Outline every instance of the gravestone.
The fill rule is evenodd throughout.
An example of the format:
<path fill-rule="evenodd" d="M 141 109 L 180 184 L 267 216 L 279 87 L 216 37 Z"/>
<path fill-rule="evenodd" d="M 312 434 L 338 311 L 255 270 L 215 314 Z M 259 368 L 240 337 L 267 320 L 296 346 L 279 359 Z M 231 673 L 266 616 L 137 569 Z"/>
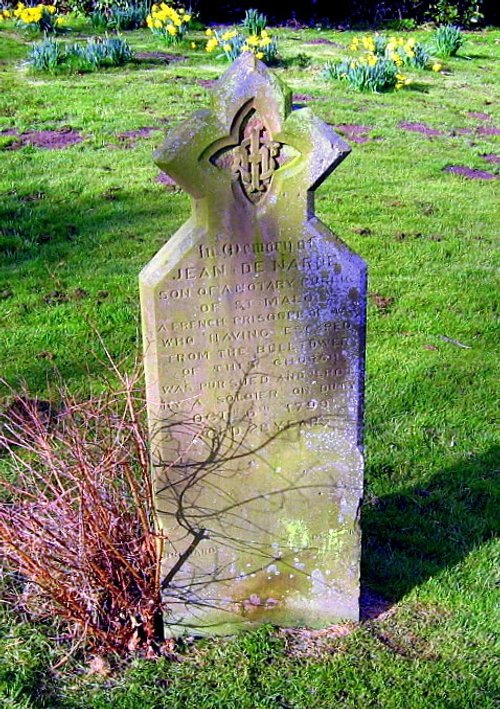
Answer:
<path fill-rule="evenodd" d="M 168 633 L 223 634 L 265 622 L 287 626 L 324 627 L 341 620 L 358 618 L 360 541 L 359 514 L 363 480 L 362 436 L 366 271 L 364 264 L 314 216 L 314 190 L 350 152 L 347 144 L 307 108 L 292 111 L 291 92 L 251 54 L 245 52 L 216 83 L 211 109 L 198 111 L 170 134 L 155 155 L 157 165 L 192 196 L 192 215 L 140 274 L 147 396 L 158 513 L 166 540 L 163 558 L 163 585 Z"/>

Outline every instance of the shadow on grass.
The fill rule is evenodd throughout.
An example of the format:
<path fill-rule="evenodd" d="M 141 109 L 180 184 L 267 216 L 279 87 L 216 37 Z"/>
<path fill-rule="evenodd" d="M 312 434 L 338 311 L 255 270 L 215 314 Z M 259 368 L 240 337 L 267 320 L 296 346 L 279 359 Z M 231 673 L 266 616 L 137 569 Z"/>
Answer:
<path fill-rule="evenodd" d="M 444 570 L 457 564 L 476 548 L 498 534 L 499 528 L 498 510 L 500 501 L 499 472 L 500 446 L 495 446 L 482 455 L 468 457 L 432 477 L 425 488 L 413 487 L 375 499 L 366 504 L 363 511 L 363 579 L 369 587 L 394 600 L 398 600 L 414 588 Z"/>
<path fill-rule="evenodd" d="M 153 176 L 150 184 L 142 192 L 132 191 L 124 187 L 109 187 L 100 194 L 86 197 L 75 195 L 74 202 L 57 200 L 42 191 L 22 191 L 3 193 L 0 208 L 0 260 L 2 273 L 8 280 L 10 269 L 14 274 L 19 266 L 41 258 L 46 265 L 64 258 L 85 259 L 92 270 L 91 253 L 95 250 L 102 252 L 103 244 L 109 244 L 113 239 L 130 240 L 137 244 L 139 251 L 143 250 L 138 244 L 146 240 L 155 219 L 163 216 L 166 221 L 172 220 L 172 232 L 185 220 L 185 214 L 181 206 L 182 197 L 171 193 L 162 195 L 162 186 L 155 186 Z M 155 241 L 145 255 L 144 264 L 158 250 L 159 244 Z M 113 159 L 109 156 L 107 162 Z"/>
<path fill-rule="evenodd" d="M 114 385 L 113 374 L 98 337 L 101 336 L 113 360 L 132 370 L 135 362 L 140 360 L 142 355 L 142 346 L 139 327 L 139 305 L 137 301 L 136 312 L 130 308 L 130 321 L 127 331 L 122 330 L 121 342 L 113 337 L 113 326 L 99 323 L 97 315 L 83 316 L 81 328 L 84 334 L 79 340 L 75 335 L 73 348 L 68 348 L 61 353 L 41 352 L 31 357 L 27 355 L 21 371 L 13 373 L 9 371 L 1 374 L 5 381 L 0 381 L 0 408 L 10 401 L 13 394 L 25 392 L 29 398 L 38 396 L 42 391 L 42 398 L 47 397 L 51 403 L 57 407 L 61 391 L 66 387 L 74 394 L 83 399 L 88 397 L 93 389 L 98 388 L 106 389 Z M 100 315 L 100 321 L 105 320 L 107 315 Z"/>
<path fill-rule="evenodd" d="M 478 54 L 469 54 L 465 55 L 456 55 L 452 57 L 452 59 L 464 61 L 469 61 L 477 59 L 482 60 L 491 60 L 494 58 L 490 55 Z"/>
<path fill-rule="evenodd" d="M 186 55 L 173 54 L 162 51 L 147 51 L 142 52 L 137 52 L 132 61 L 127 64 L 125 68 L 129 70 L 149 68 L 154 68 L 170 66 L 174 64 L 180 64 L 185 63 L 188 59 Z"/>
<path fill-rule="evenodd" d="M 423 93 L 427 94 L 430 93 L 429 86 L 423 83 L 416 81 L 418 82 L 412 82 L 407 85 L 406 84 L 405 90 L 407 91 L 411 91 L 419 93 Z"/>

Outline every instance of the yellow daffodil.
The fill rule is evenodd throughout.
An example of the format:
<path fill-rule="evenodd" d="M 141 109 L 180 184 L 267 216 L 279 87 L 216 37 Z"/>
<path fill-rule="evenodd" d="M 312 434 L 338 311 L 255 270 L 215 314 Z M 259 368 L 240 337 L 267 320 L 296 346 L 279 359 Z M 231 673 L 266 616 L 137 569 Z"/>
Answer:
<path fill-rule="evenodd" d="M 433 72 L 439 72 L 442 70 L 443 66 L 441 63 L 437 62 L 435 62 L 431 67 Z"/>
<path fill-rule="evenodd" d="M 216 38 L 210 38 L 207 42 L 207 43 L 205 48 L 207 52 L 211 52 L 218 46 L 218 42 Z"/>
<path fill-rule="evenodd" d="M 257 59 L 262 60 L 264 57 L 264 53 L 259 51 L 260 52 L 256 52 L 256 55 L 255 55 Z"/>
<path fill-rule="evenodd" d="M 214 34 L 214 32 L 211 28 L 207 28 L 205 32 L 206 35 L 210 37 Z"/>
<path fill-rule="evenodd" d="M 232 48 L 232 45 L 228 43 L 225 43 L 222 48 L 223 48 L 224 51 L 228 53 L 231 52 Z"/>
<path fill-rule="evenodd" d="M 196 49 L 196 44 L 195 42 L 191 42 L 191 47 L 192 49 Z"/>
<path fill-rule="evenodd" d="M 395 88 L 399 89 L 406 85 L 409 85 L 412 81 L 405 75 L 397 72 L 396 77 L 397 82 Z"/>
<path fill-rule="evenodd" d="M 184 17 L 184 21 L 185 23 L 189 23 L 191 20 L 191 15 L 189 14 L 185 14 Z"/>

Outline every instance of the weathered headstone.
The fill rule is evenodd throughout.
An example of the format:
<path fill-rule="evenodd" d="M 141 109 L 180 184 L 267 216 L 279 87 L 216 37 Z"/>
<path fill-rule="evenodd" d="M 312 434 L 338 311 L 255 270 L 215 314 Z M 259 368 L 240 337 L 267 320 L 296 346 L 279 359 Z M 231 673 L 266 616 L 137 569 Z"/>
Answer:
<path fill-rule="evenodd" d="M 360 538 L 359 513 L 363 479 L 362 434 L 366 276 L 364 263 L 314 217 L 313 191 L 350 152 L 347 145 L 306 107 L 292 112 L 290 91 L 248 52 L 236 60 L 215 86 L 212 109 L 199 111 L 171 133 L 155 155 L 156 163 L 192 196 L 192 216 L 141 272 L 141 288 L 147 393 L 159 515 L 167 541 L 164 557 L 164 588 L 169 633 L 228 633 L 263 621 L 288 626 L 322 627 L 343 619 L 358 619 Z"/>

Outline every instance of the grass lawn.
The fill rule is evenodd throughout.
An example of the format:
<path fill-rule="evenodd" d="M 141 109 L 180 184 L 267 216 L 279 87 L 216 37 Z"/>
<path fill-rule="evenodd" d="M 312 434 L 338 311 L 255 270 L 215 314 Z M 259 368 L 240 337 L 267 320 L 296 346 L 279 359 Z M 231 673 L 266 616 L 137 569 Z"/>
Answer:
<path fill-rule="evenodd" d="M 0 606 L 0 706 L 21 709 L 44 707 L 147 709 L 332 709 L 337 707 L 484 708 L 498 706 L 498 611 L 495 606 L 495 576 L 498 572 L 498 440 L 494 426 L 498 371 L 497 289 L 498 179 L 474 179 L 498 171 L 500 120 L 498 102 L 500 31 L 469 33 L 458 57 L 445 61 L 445 73 L 411 72 L 413 83 L 399 92 L 380 94 L 355 93 L 321 75 L 326 60 L 344 55 L 353 33 L 278 30 L 281 53 L 287 59 L 306 52 L 312 63 L 303 69 L 296 61 L 275 70 L 296 91 L 295 99 L 344 132 L 354 151 L 317 193 L 317 215 L 368 262 L 370 298 L 368 328 L 363 582 L 368 595 L 386 598 L 391 610 L 350 630 L 313 639 L 265 627 L 234 639 L 188 643 L 180 652 L 181 662 L 138 660 L 89 673 L 89 658 L 78 652 L 64 663 L 69 647 L 61 627 L 33 622 L 4 605 Z M 146 30 L 126 34 L 136 52 L 174 52 L 180 60 L 167 63 L 149 54 L 124 68 L 71 76 L 31 75 L 22 64 L 30 44 L 14 31 L 0 31 L 0 378 L 0 398 L 25 383 L 33 393 L 48 398 L 60 377 L 76 393 L 102 388 L 109 374 L 97 332 L 115 358 L 131 365 L 140 352 L 138 273 L 189 214 L 188 196 L 155 181 L 159 172 L 150 158 L 164 131 L 210 100 L 206 80 L 216 78 L 227 66 L 203 51 L 200 32 L 198 50 L 168 49 Z M 67 128 L 79 133 L 84 140 L 61 150 L 16 145 L 17 133 Z M 443 170 L 452 165 L 477 170 L 470 177 Z M 128 133 L 147 127 L 138 137 Z"/>

